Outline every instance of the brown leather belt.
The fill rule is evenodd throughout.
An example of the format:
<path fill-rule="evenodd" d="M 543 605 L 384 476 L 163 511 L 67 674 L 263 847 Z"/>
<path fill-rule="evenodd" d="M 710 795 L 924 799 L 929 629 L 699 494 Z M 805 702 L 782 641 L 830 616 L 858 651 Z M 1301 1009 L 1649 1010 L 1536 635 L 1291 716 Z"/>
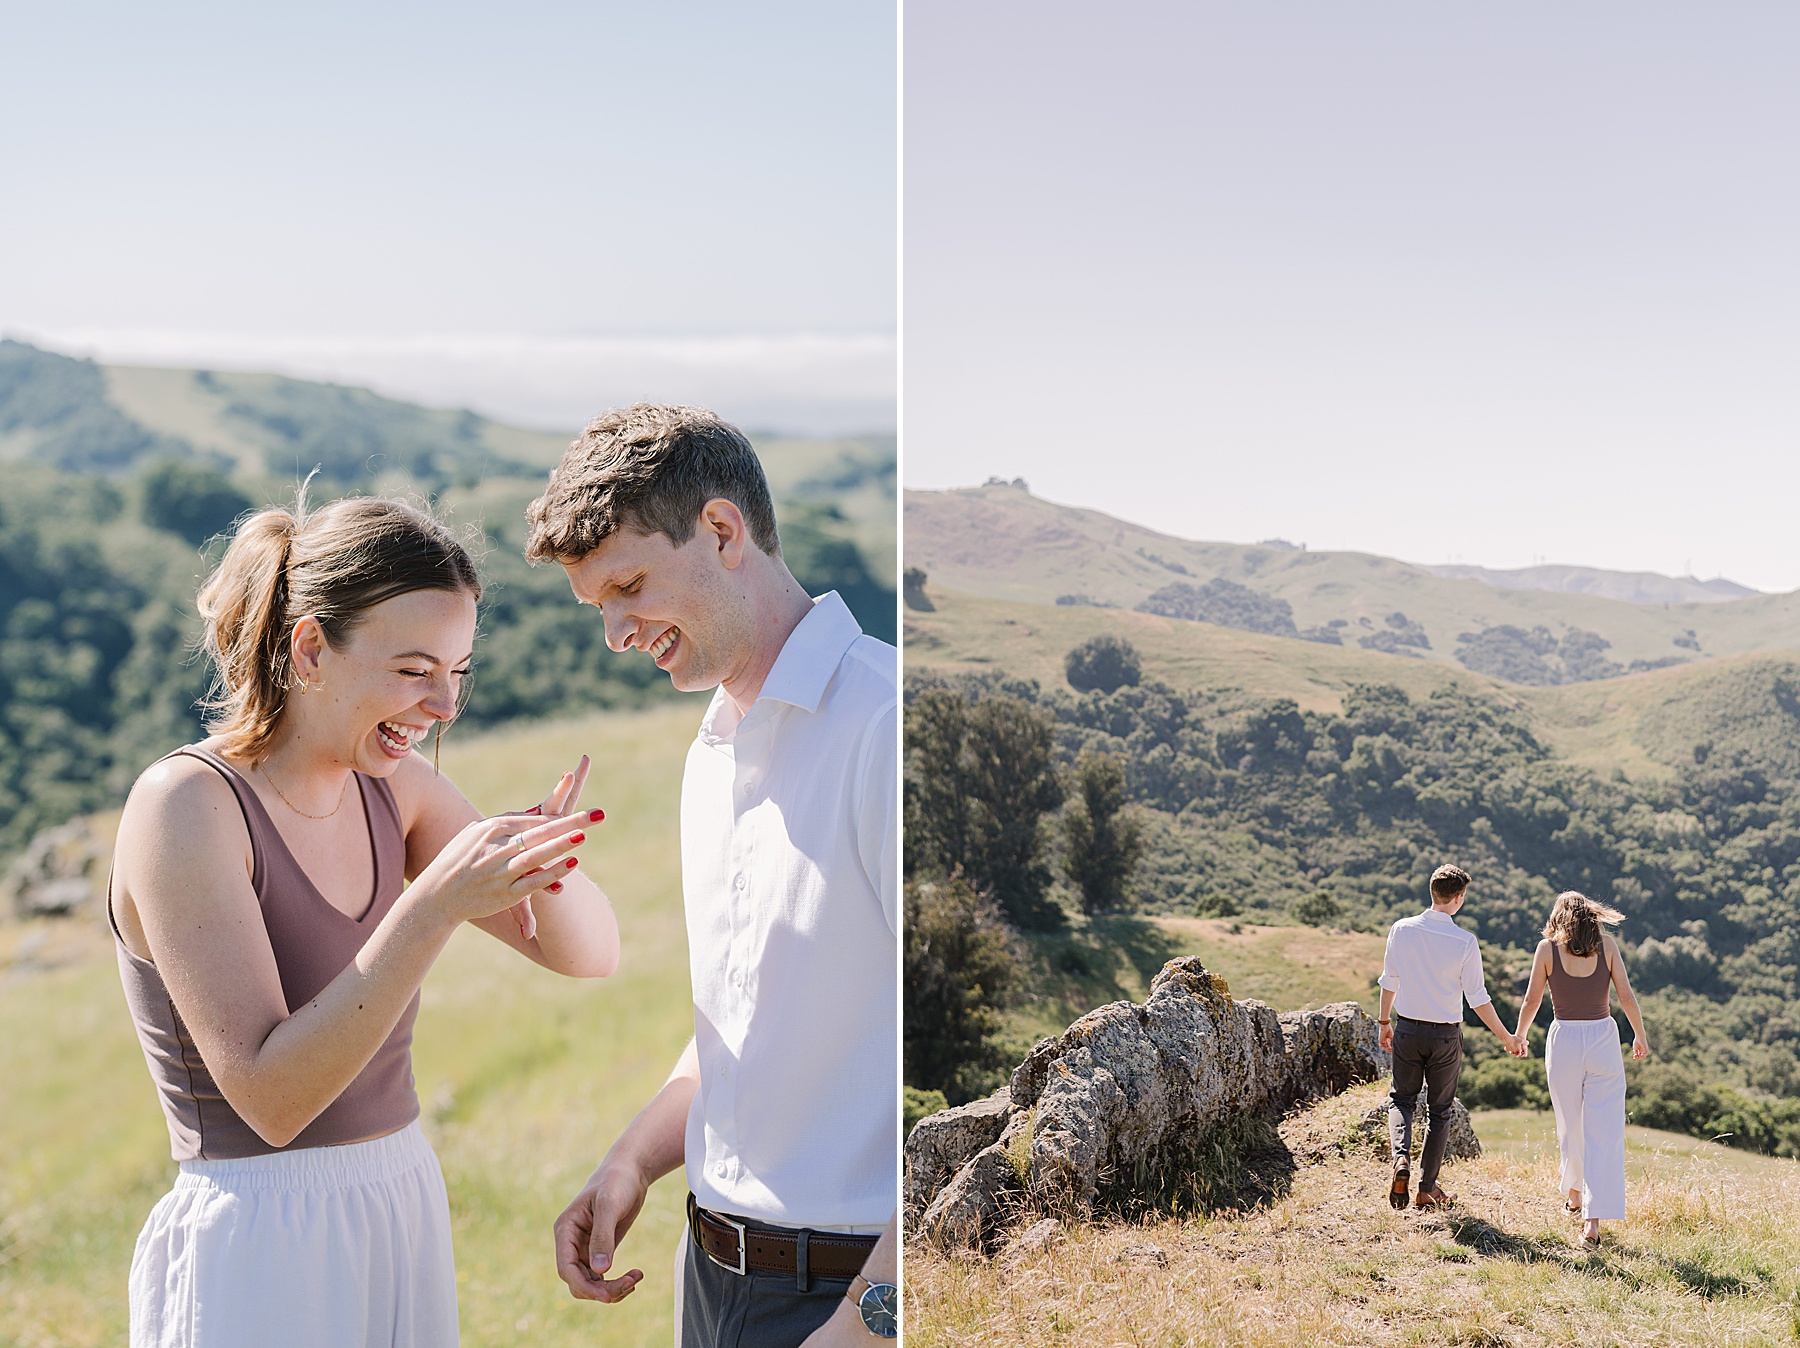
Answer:
<path fill-rule="evenodd" d="M 877 1237 L 753 1225 L 701 1208 L 691 1192 L 688 1199 L 689 1225 L 693 1240 L 714 1264 L 740 1275 L 753 1271 L 783 1274 L 794 1277 L 804 1285 L 814 1278 L 849 1280 L 857 1276 L 877 1241 Z"/>

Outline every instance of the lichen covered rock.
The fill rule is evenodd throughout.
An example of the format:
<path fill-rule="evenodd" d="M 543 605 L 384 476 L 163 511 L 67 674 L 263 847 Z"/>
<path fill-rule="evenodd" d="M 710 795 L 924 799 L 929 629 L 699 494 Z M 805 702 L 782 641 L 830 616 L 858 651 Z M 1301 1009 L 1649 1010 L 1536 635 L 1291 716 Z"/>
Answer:
<path fill-rule="evenodd" d="M 1277 1115 L 1296 1103 L 1336 1092 L 1389 1071 L 1389 1057 L 1378 1048 L 1375 1025 L 1354 1003 L 1280 1016 L 1259 1001 L 1233 1001 L 1225 981 L 1208 973 L 1196 957 L 1173 959 L 1158 973 L 1143 1005 L 1120 1001 L 1090 1011 L 1058 1036 L 1038 1042 L 1013 1074 L 1009 1088 L 981 1102 L 922 1120 L 908 1140 L 906 1197 L 909 1213 L 924 1212 L 913 1228 L 938 1247 L 990 1245 L 1002 1217 L 1029 1211 L 1077 1221 L 1092 1214 L 1109 1186 L 1130 1186 L 1180 1165 L 1202 1138 L 1245 1114 Z"/>

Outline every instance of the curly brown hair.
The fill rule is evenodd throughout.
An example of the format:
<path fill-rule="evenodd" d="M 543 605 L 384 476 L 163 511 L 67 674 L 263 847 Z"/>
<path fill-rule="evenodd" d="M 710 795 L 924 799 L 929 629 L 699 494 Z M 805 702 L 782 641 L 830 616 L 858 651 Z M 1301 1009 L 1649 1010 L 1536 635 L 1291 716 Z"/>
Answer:
<path fill-rule="evenodd" d="M 644 533 L 661 533 L 678 547 L 693 538 L 701 511 L 710 499 L 729 499 L 742 513 L 753 543 L 768 556 L 779 556 L 780 546 L 771 494 L 759 458 L 743 433 L 711 412 L 691 407 L 638 404 L 597 417 L 571 445 L 552 474 L 546 492 L 528 506 L 529 528 L 525 551 L 529 562 L 579 562 L 622 526 Z"/>

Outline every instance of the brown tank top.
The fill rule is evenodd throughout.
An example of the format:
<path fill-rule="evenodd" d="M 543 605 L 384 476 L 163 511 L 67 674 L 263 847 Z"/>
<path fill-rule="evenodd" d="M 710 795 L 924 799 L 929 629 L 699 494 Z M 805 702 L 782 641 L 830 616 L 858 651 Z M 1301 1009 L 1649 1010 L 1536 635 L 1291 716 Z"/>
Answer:
<path fill-rule="evenodd" d="M 113 920 L 124 993 L 165 1114 L 175 1160 L 232 1159 L 352 1142 L 395 1131 L 419 1116 L 410 1060 L 410 1047 L 419 998 L 416 993 L 384 1043 L 354 1081 L 285 1148 L 272 1147 L 244 1122 L 220 1092 L 172 1001 L 156 966 L 127 949 Z M 240 804 L 252 843 L 253 882 L 290 1015 L 324 989 L 354 958 L 403 890 L 405 841 L 397 806 L 387 782 L 355 773 L 367 823 L 374 864 L 373 900 L 361 918 L 350 918 L 321 895 L 287 847 L 250 784 L 220 756 L 200 746 L 174 751 L 206 762 L 226 779 Z"/>
<path fill-rule="evenodd" d="M 1610 1017 L 1609 991 L 1611 985 L 1610 970 L 1603 945 L 1598 953 L 1594 971 L 1586 977 L 1578 977 L 1567 972 L 1561 964 L 1559 944 L 1552 940 L 1552 962 L 1548 981 L 1555 1018 L 1564 1021 L 1599 1021 Z"/>

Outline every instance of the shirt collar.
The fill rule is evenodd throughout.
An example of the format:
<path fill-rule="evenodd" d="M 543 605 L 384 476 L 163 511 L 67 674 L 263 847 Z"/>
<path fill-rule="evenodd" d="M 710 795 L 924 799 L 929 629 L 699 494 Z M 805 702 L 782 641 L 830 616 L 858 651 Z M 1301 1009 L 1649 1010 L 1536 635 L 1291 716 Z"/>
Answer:
<path fill-rule="evenodd" d="M 757 698 L 785 702 L 814 713 L 845 654 L 863 632 L 838 592 L 832 591 L 814 600 L 812 608 L 788 637 Z"/>
<path fill-rule="evenodd" d="M 1449 914 L 1434 908 L 1425 909 L 1421 916 L 1424 918 L 1455 926 L 1454 918 Z"/>
<path fill-rule="evenodd" d="M 721 686 L 717 691 L 699 730 L 702 738 L 713 744 L 732 738 L 741 723 L 765 701 L 783 702 L 814 713 L 846 652 L 862 634 L 861 628 L 838 593 L 833 591 L 813 600 L 811 608 L 787 638 L 752 707 L 739 717 L 735 703 Z"/>

